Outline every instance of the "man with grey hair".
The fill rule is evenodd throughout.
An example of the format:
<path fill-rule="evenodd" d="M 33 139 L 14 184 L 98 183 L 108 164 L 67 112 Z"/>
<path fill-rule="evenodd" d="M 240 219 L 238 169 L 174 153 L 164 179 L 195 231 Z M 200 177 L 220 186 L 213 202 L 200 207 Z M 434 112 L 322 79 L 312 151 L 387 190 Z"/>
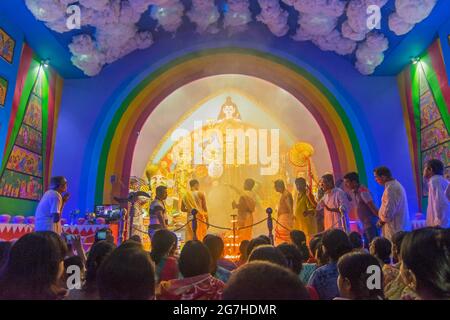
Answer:
<path fill-rule="evenodd" d="M 68 200 L 69 196 L 67 192 L 67 180 L 61 176 L 51 177 L 49 190 L 45 192 L 36 209 L 35 216 L 35 231 L 52 231 L 60 234 L 62 230 L 60 221 L 63 208 Z"/>

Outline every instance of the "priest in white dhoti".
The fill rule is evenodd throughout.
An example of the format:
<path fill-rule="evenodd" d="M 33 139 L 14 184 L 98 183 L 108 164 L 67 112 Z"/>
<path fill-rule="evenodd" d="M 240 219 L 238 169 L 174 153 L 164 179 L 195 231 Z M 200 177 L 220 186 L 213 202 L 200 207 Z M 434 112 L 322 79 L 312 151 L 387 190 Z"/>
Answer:
<path fill-rule="evenodd" d="M 406 194 L 404 187 L 397 180 L 393 178 L 390 170 L 386 167 L 379 167 L 374 170 L 374 175 L 376 182 L 385 187 L 382 197 L 382 202 L 378 214 L 380 219 L 378 224 L 382 229 L 382 236 L 390 240 L 395 233 L 399 231 L 410 231 L 411 225 Z"/>
<path fill-rule="evenodd" d="M 335 186 L 334 179 L 332 174 L 325 174 L 320 181 L 320 187 L 324 190 L 324 195 L 317 204 L 316 211 L 324 210 L 324 229 L 327 230 L 333 228 L 340 229 L 347 232 L 349 230 L 348 219 L 348 214 L 350 207 L 349 198 L 343 190 Z"/>

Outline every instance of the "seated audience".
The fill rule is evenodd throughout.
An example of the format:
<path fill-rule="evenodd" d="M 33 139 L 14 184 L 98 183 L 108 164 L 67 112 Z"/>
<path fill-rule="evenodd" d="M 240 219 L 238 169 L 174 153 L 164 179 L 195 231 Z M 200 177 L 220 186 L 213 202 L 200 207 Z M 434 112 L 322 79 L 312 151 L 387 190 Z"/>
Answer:
<path fill-rule="evenodd" d="M 55 233 L 50 231 L 42 231 L 27 234 L 23 236 L 13 244 L 10 250 L 8 259 L 0 276 L 0 299 L 15 300 L 19 299 L 46 300 L 56 300 L 64 298 L 67 292 L 61 284 L 64 270 L 64 266 L 63 262 L 67 251 L 67 247 L 61 237 Z"/>
<path fill-rule="evenodd" d="M 248 262 L 257 261 L 265 261 L 273 263 L 288 268 L 288 262 L 285 257 L 281 250 L 271 245 L 262 245 L 255 248 L 252 252 L 248 258 Z"/>
<path fill-rule="evenodd" d="M 384 286 L 385 286 L 395 279 L 398 276 L 399 270 L 392 266 L 391 265 L 391 250 L 392 246 L 391 242 L 387 239 L 382 237 L 375 237 L 370 244 L 369 250 L 371 255 L 378 259 L 379 262 L 382 267 L 384 278 Z"/>
<path fill-rule="evenodd" d="M 240 252 L 239 260 L 237 264 L 239 266 L 240 266 L 246 263 L 248 258 L 247 252 L 248 246 L 250 242 L 249 240 L 242 240 L 239 247 L 239 254 Z"/>
<path fill-rule="evenodd" d="M 331 300 L 340 295 L 339 294 L 337 283 L 338 273 L 337 266 L 337 262 L 341 256 L 351 251 L 351 246 L 346 233 L 339 229 L 329 229 L 323 234 L 322 245 L 324 249 L 324 253 L 329 257 L 329 262 L 315 270 L 310 279 L 308 285 L 312 286 L 317 292 L 321 300 Z"/>
<path fill-rule="evenodd" d="M 154 265 L 149 255 L 133 241 L 129 243 L 121 246 L 116 249 L 104 260 L 99 269 L 97 276 L 99 295 L 102 300 L 149 300 L 154 299 L 155 293 L 155 274 Z"/>
<path fill-rule="evenodd" d="M 211 258 L 207 247 L 202 242 L 195 240 L 191 240 L 185 244 L 180 254 L 179 261 L 179 271 L 184 278 L 161 282 L 159 291 L 157 298 L 161 300 L 220 300 L 224 286 L 223 282 L 214 277 L 210 274 Z"/>
<path fill-rule="evenodd" d="M 165 281 L 175 279 L 177 279 L 179 275 L 178 267 L 178 263 L 177 259 L 173 256 L 171 254 L 177 245 L 177 239 L 176 235 L 172 232 L 166 229 L 160 229 L 156 230 L 151 240 L 152 250 L 150 255 L 155 264 L 156 282 Z"/>
<path fill-rule="evenodd" d="M 364 246 L 364 243 L 363 238 L 359 232 L 353 231 L 348 235 L 350 243 L 352 247 L 352 251 L 358 252 L 369 253 L 365 250 Z"/>
<path fill-rule="evenodd" d="M 221 237 L 211 234 L 207 234 L 203 240 L 203 244 L 207 247 L 210 254 L 211 259 L 210 264 L 210 272 L 213 276 L 222 281 L 226 284 L 231 273 L 230 271 L 218 265 L 218 260 L 222 257 L 224 249 L 224 243 Z"/>
<path fill-rule="evenodd" d="M 296 275 L 289 270 L 278 265 L 265 261 L 253 261 L 242 266 L 233 272 L 223 293 L 223 300 L 308 300 L 309 296 L 305 287 Z"/>
<path fill-rule="evenodd" d="M 95 242 L 92 246 L 87 257 L 86 266 L 85 280 L 80 290 L 74 289 L 69 291 L 68 300 L 99 300 L 100 298 L 98 290 L 97 281 L 97 275 L 98 271 L 103 261 L 115 250 L 115 245 L 105 240 Z"/>
<path fill-rule="evenodd" d="M 405 283 L 416 292 L 419 299 L 426 300 L 450 300 L 450 229 L 445 229 L 437 227 L 428 227 L 421 229 L 415 230 L 407 234 L 404 239 L 401 246 L 401 257 L 402 261 L 401 268 L 401 274 Z M 412 298 L 403 295 L 403 299 Z"/>
<path fill-rule="evenodd" d="M 374 281 L 373 286 L 368 286 L 372 273 L 368 272 L 368 267 L 375 266 L 381 268 L 376 258 L 367 253 L 359 252 L 351 252 L 342 256 L 339 260 L 337 266 L 339 274 L 338 281 L 339 297 L 335 298 L 337 300 L 384 300 L 382 287 L 383 279 L 379 279 L 379 287 L 377 286 L 376 279 Z"/>

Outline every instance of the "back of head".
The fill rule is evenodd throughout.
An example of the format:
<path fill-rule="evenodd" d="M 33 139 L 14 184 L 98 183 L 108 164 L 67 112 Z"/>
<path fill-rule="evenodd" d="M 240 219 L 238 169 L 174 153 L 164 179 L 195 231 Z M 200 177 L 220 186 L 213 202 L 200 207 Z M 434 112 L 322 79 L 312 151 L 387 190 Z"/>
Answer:
<path fill-rule="evenodd" d="M 35 232 L 24 235 L 14 243 L 10 250 L 8 259 L 5 265 L 0 279 L 1 293 L 2 298 L 11 299 L 52 299 L 56 298 L 56 292 L 52 292 L 52 287 L 56 285 L 63 270 L 61 270 L 63 261 L 67 251 L 67 247 L 60 237 L 56 233 L 45 231 L 47 232 Z"/>
<path fill-rule="evenodd" d="M 421 298 L 428 299 L 450 299 L 450 293 L 450 229 L 436 228 L 428 227 L 421 229 L 415 230 L 406 234 L 401 246 L 401 256 L 404 267 L 412 272 L 416 279 L 416 290 Z"/>
<path fill-rule="evenodd" d="M 353 249 L 359 249 L 363 248 L 363 239 L 360 233 L 359 232 L 353 231 L 348 235 L 350 243 Z"/>
<path fill-rule="evenodd" d="M 425 166 L 431 169 L 434 175 L 443 175 L 444 173 L 444 165 L 442 161 L 438 159 L 431 159 L 427 161 Z"/>
<path fill-rule="evenodd" d="M 257 247 L 263 245 L 270 245 L 270 238 L 268 242 L 267 239 L 260 236 L 257 237 L 251 240 L 250 241 L 247 248 L 247 257 L 250 256 L 251 252 Z"/>
<path fill-rule="evenodd" d="M 343 255 L 351 250 L 351 246 L 347 234 L 343 231 L 339 229 L 329 229 L 323 234 L 322 243 L 325 249 L 327 255 L 333 262 L 337 262 L 338 259 Z"/>
<path fill-rule="evenodd" d="M 390 257 L 392 250 L 392 246 L 391 242 L 387 239 L 383 237 L 375 237 L 372 241 L 370 245 L 370 253 L 374 255 L 384 263 L 390 263 Z"/>
<path fill-rule="evenodd" d="M 248 258 L 248 262 L 255 261 L 264 261 L 271 262 L 273 263 L 284 267 L 288 267 L 288 263 L 285 257 L 281 251 L 277 248 L 272 246 L 273 245 L 262 245 L 260 246 L 259 246 L 253 250 Z"/>
<path fill-rule="evenodd" d="M 279 179 L 274 182 L 274 183 L 276 190 L 284 190 L 285 188 L 285 184 L 283 180 Z"/>
<path fill-rule="evenodd" d="M 202 242 L 195 240 L 191 240 L 186 243 L 181 251 L 179 259 L 179 269 L 183 277 L 187 278 L 209 273 L 210 269 L 211 258 L 208 249 Z"/>
<path fill-rule="evenodd" d="M 302 269 L 303 257 L 298 248 L 294 245 L 286 243 L 284 243 L 277 246 L 277 248 L 282 252 L 287 262 L 287 264 L 288 268 L 292 270 L 295 274 L 300 274 L 300 273 Z"/>
<path fill-rule="evenodd" d="M 374 171 L 375 175 L 381 177 L 392 178 L 392 174 L 389 168 L 388 168 L 384 166 L 381 166 L 374 169 Z"/>
<path fill-rule="evenodd" d="M 350 172 L 346 174 L 345 174 L 343 178 L 345 180 L 349 180 L 347 181 L 359 183 L 359 177 L 358 173 L 354 172 Z"/>
<path fill-rule="evenodd" d="M 224 243 L 221 237 L 220 237 L 216 235 L 208 234 L 204 237 L 203 242 L 203 244 L 207 247 L 210 253 L 212 259 L 216 261 L 217 260 L 222 256 L 224 248 Z"/>
<path fill-rule="evenodd" d="M 169 230 L 165 229 L 160 229 L 155 232 L 151 240 L 152 251 L 151 252 L 151 256 L 156 265 L 162 260 L 162 258 L 168 255 L 175 244 L 176 240 L 176 236 Z"/>
<path fill-rule="evenodd" d="M 140 243 L 142 243 L 142 240 L 140 236 L 138 235 L 132 235 L 129 239 L 129 240 L 134 241 Z"/>
<path fill-rule="evenodd" d="M 297 248 L 301 254 L 302 256 L 303 262 L 305 262 L 309 259 L 310 255 L 310 253 L 308 247 L 306 243 L 306 236 L 304 232 L 299 230 L 292 230 L 290 233 L 290 238 L 292 242 Z"/>
<path fill-rule="evenodd" d="M 155 272 L 153 263 L 147 253 L 141 248 L 135 246 L 133 247 L 120 247 L 114 250 L 105 260 L 100 267 L 97 274 L 99 292 L 101 299 L 108 300 L 147 300 L 153 298 L 155 294 Z"/>
<path fill-rule="evenodd" d="M 166 192 L 167 188 L 166 186 L 161 185 L 157 187 L 156 187 L 155 191 L 156 197 L 162 197 L 162 195 Z"/>
<path fill-rule="evenodd" d="M 330 185 L 334 185 L 334 178 L 332 174 L 326 174 L 322 176 L 323 181 Z"/>
<path fill-rule="evenodd" d="M 191 189 L 192 188 L 199 186 L 199 181 L 195 179 L 193 179 L 189 181 L 189 185 Z"/>
<path fill-rule="evenodd" d="M 249 178 L 250 179 L 246 179 L 244 183 L 244 189 L 247 190 L 251 191 L 254 188 L 255 182 L 253 179 Z"/>
<path fill-rule="evenodd" d="M 318 249 L 322 246 L 322 235 L 316 235 L 310 240 L 309 245 L 309 247 L 314 258 L 317 254 Z"/>
<path fill-rule="evenodd" d="M 94 291 L 97 287 L 96 278 L 97 280 L 97 274 L 98 270 L 102 263 L 115 249 L 115 245 L 105 240 L 94 243 L 89 252 L 86 263 L 86 280 L 85 289 L 89 291 Z"/>
<path fill-rule="evenodd" d="M 50 182 L 50 186 L 49 184 L 50 189 L 54 190 L 58 189 L 63 185 L 66 183 L 66 178 L 63 176 L 53 176 L 55 177 L 51 177 Z"/>
<path fill-rule="evenodd" d="M 77 266 L 80 270 L 84 270 L 85 266 L 83 260 L 80 256 L 74 255 L 76 256 L 71 256 L 64 259 L 64 269 L 66 270 L 71 266 Z"/>
<path fill-rule="evenodd" d="M 298 276 L 286 268 L 280 266 L 269 262 L 259 261 L 254 261 L 243 266 L 234 271 L 228 281 L 223 293 L 223 300 L 309 300 L 309 296 L 307 290 L 300 280 Z"/>
<path fill-rule="evenodd" d="M 382 278 L 383 275 L 378 260 L 374 257 L 367 253 L 357 252 L 352 252 L 344 255 L 338 261 L 337 267 L 342 281 L 346 280 L 350 282 L 351 288 L 352 298 L 358 300 L 376 300 L 383 299 L 383 292 L 382 288 L 383 282 L 381 278 L 380 284 L 381 288 L 377 289 L 376 286 L 372 287 L 367 285 L 369 280 L 373 273 L 370 268 L 377 267 Z"/>

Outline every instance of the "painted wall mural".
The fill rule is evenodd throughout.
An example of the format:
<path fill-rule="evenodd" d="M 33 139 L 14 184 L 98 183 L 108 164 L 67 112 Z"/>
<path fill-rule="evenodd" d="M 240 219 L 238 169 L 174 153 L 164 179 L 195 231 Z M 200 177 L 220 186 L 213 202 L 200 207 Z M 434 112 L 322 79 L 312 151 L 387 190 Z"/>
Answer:
<path fill-rule="evenodd" d="M 423 165 L 430 159 L 439 159 L 444 163 L 445 169 L 444 175 L 450 180 L 450 119 L 449 115 L 450 99 L 450 89 L 444 65 L 441 44 L 438 39 L 428 50 L 417 63 L 411 65 L 399 75 L 399 81 L 400 91 L 403 96 L 405 121 L 407 122 L 408 133 L 410 137 L 410 145 L 411 159 L 414 165 L 417 188 L 421 208 L 425 211 L 427 200 L 427 187 L 422 178 Z"/>
<path fill-rule="evenodd" d="M 34 213 L 34 209 L 46 189 L 50 176 L 50 170 L 57 111 L 60 98 L 61 87 L 61 79 L 53 70 L 43 67 L 30 48 L 25 44 L 22 54 L 15 94 L 13 107 L 9 123 L 7 141 L 3 156 L 2 166 L 0 172 L 0 213 L 27 215 Z"/>

